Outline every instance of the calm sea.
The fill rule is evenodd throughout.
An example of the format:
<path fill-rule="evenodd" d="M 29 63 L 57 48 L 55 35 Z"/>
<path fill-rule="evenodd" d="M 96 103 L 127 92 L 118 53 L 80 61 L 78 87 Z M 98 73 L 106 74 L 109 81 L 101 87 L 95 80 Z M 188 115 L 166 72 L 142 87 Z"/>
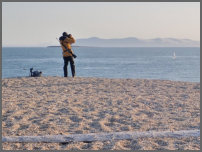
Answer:
<path fill-rule="evenodd" d="M 114 78 L 134 78 L 170 80 L 179 81 L 200 82 L 200 48 L 160 48 L 162 47 L 154 48 L 121 48 L 89 47 L 75 47 L 73 49 L 78 58 L 75 59 L 76 71 L 76 75 L 80 77 L 91 77 Z M 39 70 L 43 72 L 43 76 L 63 76 L 63 61 L 61 48 L 57 47 L 48 47 L 46 48 L 2 48 L 2 78 L 19 77 L 29 76 L 29 70 L 32 66 L 35 70 Z M 69 76 L 71 76 L 70 65 L 68 67 Z M 174 59 L 172 58 L 175 51 L 176 58 Z"/>

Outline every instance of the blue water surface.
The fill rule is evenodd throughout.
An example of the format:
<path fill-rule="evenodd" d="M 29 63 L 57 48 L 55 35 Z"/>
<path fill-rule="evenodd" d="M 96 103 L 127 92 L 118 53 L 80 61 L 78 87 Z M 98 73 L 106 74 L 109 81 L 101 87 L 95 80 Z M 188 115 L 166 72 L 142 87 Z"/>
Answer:
<path fill-rule="evenodd" d="M 76 71 L 76 75 L 80 77 L 91 77 L 114 78 L 131 78 L 171 80 L 177 81 L 200 82 L 200 48 L 164 48 L 160 47 L 154 48 L 122 48 L 88 47 L 74 47 L 73 49 L 78 58 L 75 59 Z M 18 77 L 29 76 L 29 70 L 32 66 L 35 70 L 39 70 L 43 72 L 43 76 L 63 76 L 63 64 L 62 51 L 60 47 L 28 48 L 11 48 L 7 47 L 2 49 L 2 78 Z M 70 65 L 68 68 L 69 76 L 71 76 Z M 173 55 L 174 51 L 177 57 L 173 60 Z"/>

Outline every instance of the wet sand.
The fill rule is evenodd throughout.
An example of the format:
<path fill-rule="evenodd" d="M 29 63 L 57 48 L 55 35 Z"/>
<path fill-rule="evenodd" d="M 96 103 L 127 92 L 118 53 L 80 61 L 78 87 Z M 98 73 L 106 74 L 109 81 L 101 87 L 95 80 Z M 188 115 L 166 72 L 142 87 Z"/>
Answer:
<path fill-rule="evenodd" d="M 52 135 L 58 135 L 81 134 L 107 132 L 136 131 L 142 132 L 147 131 L 172 131 L 200 129 L 200 83 L 181 82 L 162 80 L 126 79 L 87 78 L 75 77 L 77 78 L 49 77 L 41 77 L 37 78 L 25 77 L 20 78 L 8 78 L 2 80 L 2 136 L 29 136 Z M 91 150 L 155 150 L 165 149 L 172 150 L 200 150 L 200 137 L 189 137 L 185 138 L 144 138 L 132 140 L 120 140 L 101 142 L 98 141 L 94 142 L 58 143 L 2 143 L 3 150 L 20 150 L 24 149 L 31 150 L 37 149 L 46 150 L 71 150 L 75 149 L 80 150 L 86 149 Z"/>

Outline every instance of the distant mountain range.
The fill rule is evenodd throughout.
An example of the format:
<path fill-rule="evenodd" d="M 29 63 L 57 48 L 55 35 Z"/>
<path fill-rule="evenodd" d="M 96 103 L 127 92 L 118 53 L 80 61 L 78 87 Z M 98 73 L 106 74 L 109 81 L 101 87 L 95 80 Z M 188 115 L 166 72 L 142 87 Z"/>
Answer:
<path fill-rule="evenodd" d="M 200 47 L 200 41 L 195 41 L 188 39 L 182 39 L 168 38 L 164 38 L 146 39 L 140 39 L 133 37 L 124 38 L 112 39 L 103 39 L 96 37 L 90 37 L 92 38 L 78 39 L 77 39 L 75 44 L 76 46 L 80 46 L 105 47 Z"/>

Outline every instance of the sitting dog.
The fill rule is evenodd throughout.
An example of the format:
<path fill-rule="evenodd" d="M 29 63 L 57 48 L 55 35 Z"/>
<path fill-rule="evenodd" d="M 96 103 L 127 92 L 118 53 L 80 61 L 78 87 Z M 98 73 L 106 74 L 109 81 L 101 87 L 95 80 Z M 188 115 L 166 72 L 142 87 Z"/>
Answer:
<path fill-rule="evenodd" d="M 30 68 L 30 75 L 31 77 L 41 77 L 42 76 L 42 72 L 41 71 L 33 71 L 33 68 Z M 33 72 L 32 71 L 33 71 Z"/>

